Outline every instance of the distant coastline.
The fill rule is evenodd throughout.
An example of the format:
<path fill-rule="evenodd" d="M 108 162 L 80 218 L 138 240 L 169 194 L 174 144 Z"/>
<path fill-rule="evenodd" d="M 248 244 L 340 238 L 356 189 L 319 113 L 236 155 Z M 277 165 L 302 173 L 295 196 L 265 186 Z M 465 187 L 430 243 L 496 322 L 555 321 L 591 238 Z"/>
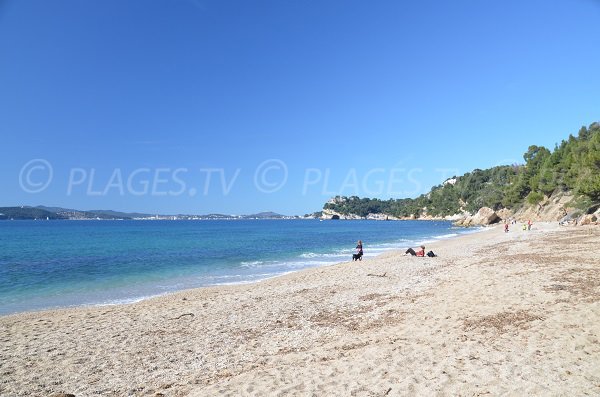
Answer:
<path fill-rule="evenodd" d="M 347 220 L 404 221 L 408 220 L 429 221 L 457 221 L 457 216 L 436 217 L 432 216 L 404 217 L 400 218 L 384 214 L 370 214 L 366 218 L 355 215 L 345 215 L 326 210 L 304 215 L 284 215 L 273 212 L 266 212 L 244 215 L 208 214 L 197 215 L 191 214 L 178 214 L 174 215 L 156 214 L 130 213 L 107 210 L 81 210 L 69 209 L 58 207 L 32 206 L 20 206 L 16 207 L 0 207 L 0 221 L 5 220 L 124 220 L 159 220 L 164 221 L 191 220 L 309 220 L 313 219 L 328 220 Z"/>
<path fill-rule="evenodd" d="M 48 207 L 39 205 L 35 207 L 27 206 L 5 207 L 0 207 L 0 220 L 246 220 L 285 219 L 289 220 L 294 219 L 315 219 L 314 214 L 301 216 L 295 215 L 290 216 L 280 214 L 273 212 L 263 212 L 254 214 L 246 215 L 206 214 L 202 215 L 182 214 L 170 215 L 120 212 L 109 210 L 82 210 L 70 209 L 59 207 Z"/>

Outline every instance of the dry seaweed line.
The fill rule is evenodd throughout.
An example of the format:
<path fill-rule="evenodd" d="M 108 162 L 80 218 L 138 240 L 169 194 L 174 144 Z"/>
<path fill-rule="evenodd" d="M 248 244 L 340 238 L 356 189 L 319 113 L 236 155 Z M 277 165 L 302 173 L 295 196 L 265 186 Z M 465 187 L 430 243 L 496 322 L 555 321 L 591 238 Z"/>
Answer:
<path fill-rule="evenodd" d="M 477 328 L 495 328 L 497 331 L 502 332 L 509 326 L 522 329 L 526 328 L 528 323 L 537 320 L 543 320 L 541 316 L 530 314 L 528 311 L 522 310 L 515 312 L 501 312 L 493 315 L 485 316 L 472 320 L 464 320 L 464 327 L 467 331 L 471 331 Z"/>
<path fill-rule="evenodd" d="M 193 317 L 196 316 L 192 313 L 185 313 L 183 314 L 182 314 L 178 316 L 173 318 L 169 318 L 169 320 L 176 320 L 181 318 L 185 316 L 189 316 Z"/>
<path fill-rule="evenodd" d="M 367 276 L 382 277 L 386 277 L 387 272 L 382 273 L 384 274 L 375 274 L 371 273 L 367 274 Z"/>

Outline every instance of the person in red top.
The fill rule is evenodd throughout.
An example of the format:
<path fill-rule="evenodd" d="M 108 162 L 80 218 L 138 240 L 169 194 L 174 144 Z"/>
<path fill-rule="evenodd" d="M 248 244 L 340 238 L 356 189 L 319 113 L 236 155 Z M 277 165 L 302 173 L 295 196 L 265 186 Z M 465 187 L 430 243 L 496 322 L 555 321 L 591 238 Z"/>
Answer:
<path fill-rule="evenodd" d="M 407 254 L 411 254 L 412 256 L 423 257 L 425 256 L 425 246 L 423 245 L 421 245 L 419 251 L 416 251 L 412 248 L 406 249 L 408 250 L 404 253 Z"/>

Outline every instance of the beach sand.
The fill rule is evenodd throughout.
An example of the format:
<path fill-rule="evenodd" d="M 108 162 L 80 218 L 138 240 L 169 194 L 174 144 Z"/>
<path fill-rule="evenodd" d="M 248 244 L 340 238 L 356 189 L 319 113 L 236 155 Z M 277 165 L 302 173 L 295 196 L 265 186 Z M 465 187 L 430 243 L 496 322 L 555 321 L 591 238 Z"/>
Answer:
<path fill-rule="evenodd" d="M 126 305 L 46 311 L 0 317 L 0 396 L 46 396 L 61 392 L 84 396 L 367 396 L 600 395 L 600 227 L 559 228 L 556 224 L 536 224 L 530 232 L 514 229 L 506 234 L 498 227 L 427 246 L 438 254 L 438 258 L 414 258 L 393 251 L 373 258 L 302 271 L 254 284 L 197 289 Z"/>

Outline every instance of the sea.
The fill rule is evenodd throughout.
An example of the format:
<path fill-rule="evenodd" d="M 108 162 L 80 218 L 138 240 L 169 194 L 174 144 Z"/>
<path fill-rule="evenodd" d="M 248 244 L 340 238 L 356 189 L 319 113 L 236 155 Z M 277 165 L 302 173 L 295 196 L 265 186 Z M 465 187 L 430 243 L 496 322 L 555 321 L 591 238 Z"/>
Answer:
<path fill-rule="evenodd" d="M 454 228 L 450 222 L 433 221 L 307 220 L 265 220 L 117 221 L 34 220 L 28 221 L 0 221 L 0 315 L 56 308 L 93 305 L 109 305 L 134 302 L 151 297 L 197 287 L 251 283 L 292 272 L 351 260 L 357 241 L 362 240 L 366 258 L 391 250 L 404 250 L 408 247 L 478 231 L 474 229 Z"/>

